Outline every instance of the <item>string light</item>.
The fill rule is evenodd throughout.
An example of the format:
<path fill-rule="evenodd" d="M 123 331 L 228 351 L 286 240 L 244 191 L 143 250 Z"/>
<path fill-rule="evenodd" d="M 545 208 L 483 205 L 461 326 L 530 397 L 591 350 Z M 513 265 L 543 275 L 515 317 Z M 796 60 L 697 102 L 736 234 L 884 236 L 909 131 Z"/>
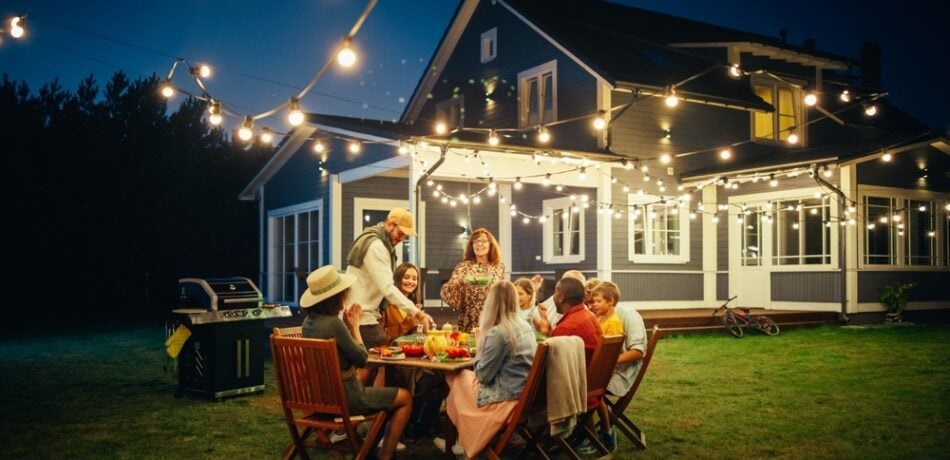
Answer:
<path fill-rule="evenodd" d="M 733 78 L 737 78 L 741 77 L 742 73 L 742 72 L 738 64 L 732 64 L 729 68 L 729 73 Z"/>
<path fill-rule="evenodd" d="M 515 190 L 520 190 L 522 189 L 522 185 L 521 178 L 519 177 L 517 177 L 513 187 L 514 187 Z"/>
<path fill-rule="evenodd" d="M 212 99 L 209 110 L 210 114 L 209 117 L 209 121 L 212 125 L 217 126 L 221 124 L 223 120 L 221 113 L 221 109 L 220 102 Z"/>
<path fill-rule="evenodd" d="M 606 126 L 605 110 L 600 110 L 595 118 L 594 118 L 592 123 L 594 128 L 598 130 L 603 130 Z"/>
<path fill-rule="evenodd" d="M 660 158 L 660 162 L 665 165 L 671 163 L 672 159 L 671 155 L 667 153 L 663 153 Z"/>
<path fill-rule="evenodd" d="M 730 149 L 726 148 L 727 149 L 722 149 L 719 154 L 721 159 L 726 160 L 730 159 L 732 155 L 732 153 Z"/>
<path fill-rule="evenodd" d="M 163 83 L 161 87 L 161 95 L 167 99 L 169 99 L 174 96 L 175 90 L 171 82 L 171 78 L 166 78 Z"/>
<path fill-rule="evenodd" d="M 889 162 L 891 161 L 893 157 L 891 153 L 887 152 L 885 148 L 884 150 L 881 159 L 885 162 Z"/>
<path fill-rule="evenodd" d="M 191 70 L 192 74 L 199 78 L 206 79 L 210 77 L 212 72 L 210 67 L 206 64 L 202 64 Z"/>
<path fill-rule="evenodd" d="M 25 34 L 25 29 L 23 25 L 25 21 L 25 16 L 15 16 L 9 20 L 9 32 L 12 37 L 18 39 L 23 38 Z"/>
<path fill-rule="evenodd" d="M 841 101 L 846 103 L 851 101 L 851 95 L 849 91 L 850 90 L 843 90 L 840 95 L 839 97 Z"/>
<path fill-rule="evenodd" d="M 272 144 L 273 140 L 273 136 L 269 128 L 265 127 L 262 130 L 260 137 L 261 142 L 265 144 Z"/>
<path fill-rule="evenodd" d="M 300 107 L 299 99 L 295 97 L 290 99 L 289 105 L 288 122 L 293 126 L 299 126 L 303 123 L 304 119 L 304 115 Z"/>
<path fill-rule="evenodd" d="M 808 106 L 815 106 L 817 103 L 818 99 L 817 95 L 813 92 L 810 92 L 805 95 L 804 99 L 804 103 Z"/>
<path fill-rule="evenodd" d="M 362 148 L 361 143 L 357 141 L 353 141 L 349 143 L 348 147 L 348 151 L 352 154 L 357 154 L 361 152 Z"/>
<path fill-rule="evenodd" d="M 586 169 L 585 167 L 581 167 L 578 174 L 578 179 L 581 181 L 585 181 L 587 177 L 586 173 Z"/>
<path fill-rule="evenodd" d="M 790 130 L 789 134 L 787 138 L 787 142 L 790 144 L 797 144 L 799 140 L 799 137 L 796 131 L 796 127 L 791 127 Z"/>
<path fill-rule="evenodd" d="M 863 103 L 864 111 L 865 115 L 872 117 L 876 115 L 877 113 L 877 108 L 876 104 L 870 103 L 865 103 L 864 105 Z"/>
<path fill-rule="evenodd" d="M 436 134 L 441 135 L 446 133 L 447 131 L 447 127 L 445 123 L 440 121 L 435 124 L 434 130 L 435 129 Z"/>
<path fill-rule="evenodd" d="M 325 146 L 321 141 L 317 140 L 318 141 L 315 141 L 312 147 L 313 151 L 317 153 L 323 153 L 325 150 Z"/>
<path fill-rule="evenodd" d="M 355 64 L 357 57 L 356 53 L 352 48 L 352 43 L 350 38 L 345 38 L 341 48 L 337 55 L 337 61 L 342 67 L 347 68 L 351 67 Z"/>
<path fill-rule="evenodd" d="M 542 125 L 539 129 L 538 134 L 538 141 L 543 144 L 548 143 L 550 140 L 550 134 L 546 127 Z"/>
<path fill-rule="evenodd" d="M 499 139 L 497 134 L 495 130 L 491 130 L 489 134 L 488 141 L 489 145 L 494 146 L 500 145 L 499 144 Z"/>
<path fill-rule="evenodd" d="M 769 179 L 770 177 L 769 185 L 772 187 L 777 187 L 778 185 L 778 180 L 776 179 L 774 174 L 770 174 Z"/>
<path fill-rule="evenodd" d="M 241 126 L 238 131 L 238 135 L 241 140 L 247 142 L 252 138 L 253 134 L 252 127 L 253 129 L 253 119 L 249 116 L 245 116 L 244 120 Z"/>
<path fill-rule="evenodd" d="M 667 89 L 665 96 L 665 102 L 668 107 L 675 107 L 678 105 L 679 99 L 676 95 L 674 90 L 672 86 Z"/>
<path fill-rule="evenodd" d="M 550 173 L 546 173 L 544 179 L 543 177 L 542 183 L 545 187 L 550 186 L 551 180 L 551 175 Z"/>

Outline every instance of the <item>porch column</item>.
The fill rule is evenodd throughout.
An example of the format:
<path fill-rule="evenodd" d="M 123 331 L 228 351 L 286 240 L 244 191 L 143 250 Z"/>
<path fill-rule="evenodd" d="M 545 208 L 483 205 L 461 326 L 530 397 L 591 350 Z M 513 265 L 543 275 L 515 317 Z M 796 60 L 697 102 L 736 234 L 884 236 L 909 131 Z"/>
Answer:
<path fill-rule="evenodd" d="M 498 205 L 498 233 L 497 238 L 501 247 L 502 259 L 507 271 L 504 275 L 510 279 L 510 275 L 512 267 L 511 250 L 511 240 L 512 240 L 510 207 L 512 196 L 512 188 L 510 183 L 498 183 L 496 192 L 507 198 L 504 203 L 497 199 Z"/>
<path fill-rule="evenodd" d="M 717 250 L 718 224 L 713 222 L 713 217 L 717 216 L 717 186 L 711 185 L 703 188 L 701 201 L 703 205 L 702 222 L 702 254 L 703 286 L 703 301 L 708 305 L 715 305 L 717 301 L 717 275 L 718 267 Z"/>
<path fill-rule="evenodd" d="M 595 213 L 600 218 L 597 224 L 597 278 L 608 281 L 612 280 L 612 224 L 613 219 L 612 212 L 607 212 L 603 214 Z M 612 168 L 605 168 L 607 174 L 600 174 L 600 180 L 597 187 L 597 203 L 612 203 L 612 185 L 611 181 L 612 173 Z"/>
<path fill-rule="evenodd" d="M 858 229 L 860 222 L 855 225 L 844 225 L 839 233 L 839 238 L 844 238 L 845 252 L 845 275 L 844 279 L 846 284 L 842 293 L 846 299 L 846 314 L 858 313 L 858 263 L 860 257 L 858 243 Z M 839 187 L 847 199 L 853 201 L 857 200 L 856 164 L 839 165 L 840 182 Z M 851 217 L 855 217 L 855 213 L 851 213 Z"/>
<path fill-rule="evenodd" d="M 328 210 L 324 213 L 330 217 L 330 238 L 328 238 L 330 249 L 330 263 L 338 269 L 342 269 L 342 246 L 350 244 L 346 242 L 338 241 L 342 234 L 342 183 L 338 174 L 330 174 L 328 184 Z"/>

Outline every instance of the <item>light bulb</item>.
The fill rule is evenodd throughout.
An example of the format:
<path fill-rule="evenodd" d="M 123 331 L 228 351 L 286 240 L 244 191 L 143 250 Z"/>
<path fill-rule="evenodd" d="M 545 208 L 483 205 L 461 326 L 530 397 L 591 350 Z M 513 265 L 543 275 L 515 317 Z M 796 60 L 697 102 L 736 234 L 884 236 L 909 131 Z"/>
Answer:
<path fill-rule="evenodd" d="M 244 122 L 238 131 L 238 135 L 241 140 L 247 142 L 252 138 L 253 134 L 252 128 L 253 126 L 253 119 L 249 116 L 245 116 Z"/>
<path fill-rule="evenodd" d="M 864 107 L 864 111 L 867 116 L 873 116 L 877 114 L 877 106 L 874 104 L 865 104 Z"/>
<path fill-rule="evenodd" d="M 723 160 L 727 160 L 730 159 L 732 154 L 730 149 L 724 149 L 720 151 L 720 156 Z"/>
<path fill-rule="evenodd" d="M 816 94 L 812 92 L 809 93 L 804 96 L 804 103 L 809 106 L 814 106 L 818 103 L 817 102 L 818 99 Z"/>
<path fill-rule="evenodd" d="M 737 78 L 741 76 L 741 69 L 740 69 L 738 64 L 732 64 L 729 69 L 729 73 L 732 77 Z"/>
<path fill-rule="evenodd" d="M 598 130 L 603 130 L 606 126 L 605 111 L 599 111 L 597 116 L 593 119 L 593 127 Z"/>
<path fill-rule="evenodd" d="M 662 154 L 660 158 L 660 162 L 663 164 L 669 164 L 672 160 L 671 154 L 665 153 L 663 154 Z"/>
<path fill-rule="evenodd" d="M 300 106 L 299 101 L 296 97 L 290 98 L 289 107 L 288 122 L 293 126 L 298 126 L 302 124 L 304 120 L 304 115 L 301 110 Z"/>
<path fill-rule="evenodd" d="M 543 178 L 542 182 L 544 186 L 549 186 L 550 184 L 550 179 L 551 175 L 550 173 L 546 173 L 545 177 Z"/>
<path fill-rule="evenodd" d="M 348 38 L 344 43 L 342 48 L 339 52 L 337 56 L 337 62 L 343 67 L 348 68 L 354 65 L 356 61 L 357 57 L 355 51 L 351 48 L 351 44 Z"/>
<path fill-rule="evenodd" d="M 25 33 L 25 29 L 21 25 L 22 21 L 22 17 L 14 17 L 9 20 L 10 28 L 9 32 L 12 37 L 18 39 L 23 37 Z"/>
<path fill-rule="evenodd" d="M 851 96 L 849 91 L 847 90 L 843 90 L 840 95 L 839 97 L 842 102 L 848 102 L 851 100 Z"/>
<path fill-rule="evenodd" d="M 271 144 L 273 140 L 273 136 L 269 128 L 265 127 L 264 127 L 260 136 L 260 139 L 262 143 L 267 144 Z"/>
<path fill-rule="evenodd" d="M 519 177 L 517 177 L 515 182 L 514 185 L 514 189 L 517 190 L 521 190 L 522 186 L 521 178 Z"/>
<path fill-rule="evenodd" d="M 546 143 L 550 141 L 550 134 L 548 130 L 544 127 L 543 126 L 539 129 L 538 136 L 538 141 L 541 143 Z"/>
<path fill-rule="evenodd" d="M 674 88 L 669 88 L 665 98 L 665 102 L 668 107 L 674 107 L 678 105 L 679 100 L 675 93 Z"/>
<path fill-rule="evenodd" d="M 886 152 L 881 156 L 882 161 L 886 162 L 890 162 L 892 159 L 893 158 L 891 153 L 887 152 Z"/>
<path fill-rule="evenodd" d="M 200 77 L 206 79 L 210 77 L 211 75 L 211 69 L 208 65 L 204 64 L 203 64 L 198 67 L 198 71 L 197 72 Z"/>
<path fill-rule="evenodd" d="M 217 126 L 221 124 L 223 120 L 223 118 L 220 114 L 212 113 L 209 117 L 209 121 L 212 125 Z"/>
<path fill-rule="evenodd" d="M 164 82 L 161 88 L 161 95 L 167 99 L 173 97 L 175 93 L 175 90 L 171 83 L 170 77 L 164 81 Z"/>
<path fill-rule="evenodd" d="M 321 153 L 325 151 L 325 145 L 320 141 L 318 140 L 314 142 L 313 147 L 313 151 L 317 153 Z"/>
<path fill-rule="evenodd" d="M 354 141 L 349 143 L 348 147 L 348 151 L 353 154 L 357 154 L 360 153 L 361 149 L 361 144 L 358 142 Z"/>
<path fill-rule="evenodd" d="M 489 134 L 488 141 L 489 145 L 493 146 L 497 146 L 499 143 L 499 139 L 495 131 L 491 130 Z"/>
<path fill-rule="evenodd" d="M 790 144 L 797 144 L 799 140 L 799 136 L 796 132 L 792 131 L 793 132 L 790 132 L 786 141 Z"/>

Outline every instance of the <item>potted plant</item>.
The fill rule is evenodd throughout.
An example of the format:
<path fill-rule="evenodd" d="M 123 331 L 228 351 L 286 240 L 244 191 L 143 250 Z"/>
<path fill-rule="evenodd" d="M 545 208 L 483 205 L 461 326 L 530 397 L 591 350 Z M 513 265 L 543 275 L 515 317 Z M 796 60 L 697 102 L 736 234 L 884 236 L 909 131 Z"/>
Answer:
<path fill-rule="evenodd" d="M 916 285 L 916 283 L 902 283 L 896 282 L 884 286 L 881 293 L 880 301 L 887 308 L 887 312 L 885 318 L 887 322 L 900 322 L 907 303 L 907 299 L 908 291 Z"/>

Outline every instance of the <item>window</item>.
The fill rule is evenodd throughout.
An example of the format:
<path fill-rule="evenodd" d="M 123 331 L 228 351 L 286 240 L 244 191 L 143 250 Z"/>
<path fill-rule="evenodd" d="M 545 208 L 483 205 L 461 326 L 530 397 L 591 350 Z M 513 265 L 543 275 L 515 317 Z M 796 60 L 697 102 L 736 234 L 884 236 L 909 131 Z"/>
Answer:
<path fill-rule="evenodd" d="M 480 57 L 481 55 L 480 63 L 487 63 L 497 57 L 497 28 L 493 28 L 481 34 L 481 50 Z"/>
<path fill-rule="evenodd" d="M 739 225 L 740 251 L 740 264 L 743 266 L 759 266 L 763 265 L 763 240 L 762 215 L 760 207 L 749 207 L 745 209 L 747 210 L 737 217 L 737 224 Z"/>
<path fill-rule="evenodd" d="M 688 211 L 679 204 L 668 202 L 658 197 L 643 195 L 628 195 L 628 201 L 633 207 L 632 212 L 628 213 L 630 247 L 629 252 L 629 259 L 636 263 L 684 263 L 689 261 L 689 224 Z"/>
<path fill-rule="evenodd" d="M 831 220 L 829 197 L 788 201 L 776 201 L 771 204 L 774 210 L 773 243 L 773 265 L 802 265 L 831 264 L 831 228 L 825 224 Z"/>
<path fill-rule="evenodd" d="M 551 61 L 523 72 L 519 73 L 519 126 L 524 127 L 551 123 L 557 119 L 556 108 L 557 103 L 556 92 L 557 79 L 556 74 L 556 61 Z"/>
<path fill-rule="evenodd" d="M 584 232 L 584 213 L 582 208 L 578 206 L 569 198 L 561 198 L 543 201 L 543 213 L 546 218 L 544 225 L 544 231 L 543 242 L 545 263 L 576 263 L 584 260 L 584 243 L 585 239 Z"/>
<path fill-rule="evenodd" d="M 445 124 L 449 132 L 456 131 L 463 126 L 464 114 L 464 96 L 456 96 L 451 99 L 443 101 L 437 104 L 436 109 L 436 120 Z"/>
<path fill-rule="evenodd" d="M 753 86 L 755 94 L 774 107 L 774 111 L 769 113 L 757 112 L 752 114 L 753 134 L 753 139 L 759 141 L 786 141 L 793 127 L 801 139 L 798 143 L 803 144 L 805 139 L 799 102 L 801 98 L 799 88 L 774 82 L 762 81 L 754 81 Z"/>
<path fill-rule="evenodd" d="M 934 201 L 907 199 L 900 197 L 885 197 L 865 196 L 863 202 L 865 221 L 864 260 L 865 264 L 932 266 L 937 264 L 936 210 Z"/>
<path fill-rule="evenodd" d="M 381 222 L 385 222 L 391 209 L 398 207 L 409 209 L 409 203 L 404 200 L 397 200 L 377 198 L 371 198 L 355 197 L 353 203 L 354 208 L 353 233 L 354 240 L 364 228 L 373 226 Z M 397 260 L 396 265 L 400 264 L 404 261 L 408 261 L 411 253 L 411 242 L 418 238 L 412 238 L 395 247 Z M 417 232 L 421 232 L 422 228 L 416 227 Z M 417 218 L 416 225 L 423 219 Z"/>
<path fill-rule="evenodd" d="M 268 219 L 268 227 L 270 255 L 268 263 L 268 298 L 273 302 L 296 305 L 300 295 L 306 287 L 305 280 L 298 277 L 297 273 L 308 273 L 322 265 L 321 241 L 322 229 L 321 207 L 319 203 L 308 203 L 310 204 L 272 212 Z"/>

